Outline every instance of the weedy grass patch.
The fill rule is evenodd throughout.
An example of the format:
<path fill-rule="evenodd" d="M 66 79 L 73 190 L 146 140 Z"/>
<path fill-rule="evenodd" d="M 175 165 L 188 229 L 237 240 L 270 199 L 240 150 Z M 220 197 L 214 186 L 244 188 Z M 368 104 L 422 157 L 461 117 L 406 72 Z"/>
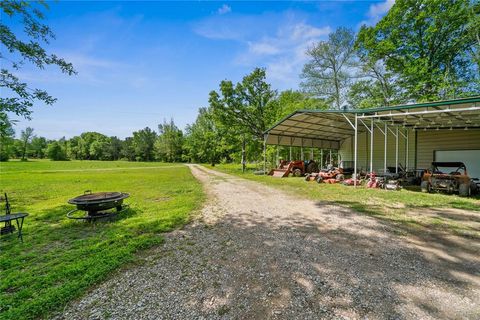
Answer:
<path fill-rule="evenodd" d="M 7 192 L 14 212 L 19 211 L 30 212 L 23 229 L 24 239 L 22 244 L 15 235 L 1 236 L 0 241 L 0 319 L 30 319 L 44 317 L 61 308 L 69 301 L 79 296 L 93 285 L 106 278 L 115 270 L 127 263 L 137 261 L 136 253 L 162 242 L 162 234 L 188 222 L 191 212 L 199 208 L 204 198 L 201 184 L 193 177 L 188 167 L 178 164 L 84 161 L 53 162 L 47 161 L 11 162 L 0 164 L 0 193 Z M 99 191 L 119 191 L 131 193 L 126 202 L 131 207 L 114 220 L 89 223 L 67 219 L 66 212 L 74 206 L 67 205 L 67 200 L 82 193 L 86 190 Z M 4 202 L 0 207 L 4 211 Z"/>
<path fill-rule="evenodd" d="M 259 166 L 249 165 L 245 173 L 242 173 L 241 165 L 235 164 L 220 164 L 215 166 L 205 165 L 205 167 L 234 175 L 280 189 L 294 195 L 318 201 L 319 205 L 324 204 L 336 204 L 354 209 L 357 213 L 368 215 L 380 220 L 400 234 L 423 232 L 446 232 L 470 238 L 480 239 L 480 230 L 478 224 L 480 220 L 480 196 L 465 198 L 459 196 L 438 193 L 432 194 L 421 193 L 419 188 L 411 188 L 398 191 L 390 191 L 378 189 L 369 189 L 360 186 L 356 188 L 339 184 L 318 184 L 314 182 L 307 182 L 302 178 L 274 178 L 270 176 L 258 175 L 252 173 L 257 170 Z M 465 216 L 461 213 L 449 212 L 443 209 L 458 209 L 471 211 L 473 216 Z"/>

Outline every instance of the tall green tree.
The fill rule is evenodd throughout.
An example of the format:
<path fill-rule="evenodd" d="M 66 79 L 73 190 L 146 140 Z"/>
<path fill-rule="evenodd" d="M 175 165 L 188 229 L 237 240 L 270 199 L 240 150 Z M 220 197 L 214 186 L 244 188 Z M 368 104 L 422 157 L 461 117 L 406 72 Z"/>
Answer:
<path fill-rule="evenodd" d="M 132 137 L 128 137 L 122 142 L 121 157 L 121 158 L 130 161 L 135 161 L 136 159 L 135 149 L 134 146 L 133 139 Z"/>
<path fill-rule="evenodd" d="M 260 142 L 263 138 L 263 134 L 271 120 L 267 117 L 272 114 L 267 112 L 267 108 L 269 103 L 277 94 L 266 81 L 266 74 L 265 69 L 255 68 L 253 72 L 245 76 L 241 81 L 234 85 L 231 81 L 225 80 L 220 83 L 220 88 L 219 92 L 213 91 L 210 92 L 209 102 L 214 114 L 222 125 L 226 128 L 230 128 L 230 133 L 242 137 L 242 160 L 243 168 L 245 171 L 246 153 L 246 142 L 249 137 L 256 139 Z"/>
<path fill-rule="evenodd" d="M 111 156 L 109 152 L 109 147 L 110 139 L 104 135 L 100 136 L 96 139 L 90 144 L 89 151 L 90 159 L 95 160 L 111 160 Z"/>
<path fill-rule="evenodd" d="M 321 99 L 311 97 L 311 96 L 303 92 L 291 90 L 287 90 L 280 92 L 276 98 L 271 100 L 267 108 L 269 114 L 268 119 L 269 119 L 268 128 L 274 124 L 281 119 L 290 114 L 298 110 L 307 109 L 328 109 L 329 106 L 327 102 Z"/>
<path fill-rule="evenodd" d="M 107 149 L 108 155 L 109 153 L 110 159 L 108 160 L 119 160 L 121 156 L 122 144 L 122 140 L 115 136 L 113 136 L 109 138 L 109 140 Z"/>
<path fill-rule="evenodd" d="M 48 146 L 48 144 L 46 138 L 42 137 L 33 137 L 30 144 L 30 150 L 29 155 L 35 158 L 39 158 L 40 159 L 45 157 L 46 155 L 46 150 Z"/>
<path fill-rule="evenodd" d="M 67 156 L 71 159 L 76 159 L 80 160 L 84 159 L 82 153 L 84 141 L 83 140 L 80 136 L 75 136 L 68 140 L 68 154 Z"/>
<path fill-rule="evenodd" d="M 32 138 L 35 136 L 33 135 L 34 129 L 30 127 L 25 128 L 27 129 L 21 131 L 22 151 L 21 159 L 24 161 L 26 160 L 27 152 L 27 148 L 28 148 Z"/>
<path fill-rule="evenodd" d="M 44 90 L 30 87 L 18 77 L 18 72 L 25 63 L 30 63 L 42 70 L 47 66 L 57 66 L 64 74 L 73 75 L 75 71 L 72 65 L 56 55 L 46 51 L 43 46 L 49 43 L 54 38 L 54 34 L 48 26 L 41 21 L 45 18 L 43 11 L 49 8 L 45 1 L 31 1 L 1 0 L 0 5 L 1 12 L 0 29 L 0 40 L 2 47 L 0 54 L 1 67 L 0 72 L 0 85 L 2 93 L 0 100 L 0 131 L 4 127 L 1 122 L 10 122 L 9 113 L 29 119 L 35 102 L 40 102 L 50 105 L 57 101 Z M 23 33 L 15 33 L 7 24 L 13 20 L 20 20 L 23 24 Z"/>
<path fill-rule="evenodd" d="M 480 74 L 480 1 L 473 1 L 470 12 L 469 23 L 468 28 L 474 43 L 471 49 L 470 53 L 476 65 L 476 72 Z M 480 75 L 477 79 L 478 86 L 480 86 Z"/>
<path fill-rule="evenodd" d="M 222 123 L 235 129 L 239 133 L 244 134 L 249 134 L 257 138 L 262 138 L 265 131 L 269 122 L 267 108 L 268 103 L 276 96 L 276 91 L 272 90 L 270 85 L 266 81 L 266 74 L 265 69 L 255 68 L 253 72 L 243 78 L 242 81 L 234 85 L 231 81 L 225 80 L 220 83 L 220 92 L 212 91 L 210 93 L 209 101 L 215 114 Z"/>
<path fill-rule="evenodd" d="M 62 161 L 67 160 L 67 155 L 61 143 L 57 141 L 52 141 L 48 146 L 47 150 L 47 154 L 48 158 L 54 161 Z"/>
<path fill-rule="evenodd" d="M 157 138 L 156 132 L 152 130 L 148 127 L 143 129 L 135 132 L 133 132 L 133 137 L 132 144 L 135 154 L 135 160 L 140 161 L 150 161 L 154 160 L 154 145 Z"/>
<path fill-rule="evenodd" d="M 14 152 L 14 140 L 15 132 L 11 124 L 7 122 L 3 123 L 3 127 L 0 131 L 0 161 L 8 161 Z"/>
<path fill-rule="evenodd" d="M 448 98 L 480 92 L 475 79 L 479 77 L 478 70 L 474 65 L 471 52 L 476 43 L 474 33 L 471 29 L 473 4 L 477 1 L 463 0 L 452 1 L 430 0 L 397 0 L 386 16 L 373 27 L 362 26 L 358 36 L 357 46 L 374 61 L 380 60 L 384 61 L 387 69 L 398 76 L 398 83 L 404 91 L 406 99 L 420 101 L 441 99 Z"/>
<path fill-rule="evenodd" d="M 79 156 L 79 159 L 86 160 L 102 160 L 103 155 L 106 150 L 108 142 L 108 138 L 107 136 L 97 132 L 85 132 L 80 135 L 80 139 L 77 142 L 75 153 L 76 151 Z"/>
<path fill-rule="evenodd" d="M 355 35 L 351 29 L 340 27 L 330 34 L 327 41 L 320 41 L 307 51 L 310 60 L 305 64 L 301 76 L 304 80 L 300 85 L 305 91 L 325 100 L 330 103 L 333 108 L 339 109 L 345 104 L 347 92 L 350 83 L 355 76 L 355 51 L 354 47 Z"/>
<path fill-rule="evenodd" d="M 195 122 L 191 125 L 187 125 L 186 134 L 185 148 L 190 160 L 194 162 L 209 163 L 213 165 L 219 162 L 222 155 L 222 141 L 224 137 L 218 128 L 211 108 L 200 108 Z"/>
<path fill-rule="evenodd" d="M 155 148 L 156 158 L 161 161 L 170 162 L 178 162 L 182 161 L 183 145 L 184 140 L 183 133 L 175 124 L 173 119 L 169 122 L 165 121 L 158 126 L 159 131 L 159 135 L 156 141 L 154 146 Z"/>

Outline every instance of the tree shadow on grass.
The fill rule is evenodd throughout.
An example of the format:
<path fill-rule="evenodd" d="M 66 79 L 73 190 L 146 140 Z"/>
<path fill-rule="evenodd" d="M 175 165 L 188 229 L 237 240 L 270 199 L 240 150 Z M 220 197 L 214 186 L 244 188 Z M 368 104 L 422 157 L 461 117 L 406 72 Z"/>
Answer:
<path fill-rule="evenodd" d="M 94 282 L 108 277 L 112 271 L 127 262 L 133 261 L 134 254 L 139 249 L 147 247 L 161 240 L 160 236 L 139 234 L 130 226 L 124 226 L 122 222 L 137 215 L 142 211 L 130 208 L 109 220 L 90 222 L 68 219 L 65 213 L 73 207 L 62 205 L 40 211 L 31 215 L 30 225 L 25 219 L 24 243 L 12 237 L 0 240 L 0 252 L 2 256 L 0 268 L 5 274 L 0 283 L 0 298 L 6 305 L 0 304 L 0 313 L 5 312 L 6 319 L 19 317 L 12 316 L 19 312 L 24 316 L 28 314 L 33 318 L 38 317 L 63 306 L 66 301 L 76 297 L 90 287 Z M 30 311 L 18 311 L 26 308 Z"/>
<path fill-rule="evenodd" d="M 334 202 L 324 201 L 318 202 L 317 206 L 321 207 L 327 205 L 340 205 L 355 210 L 348 214 L 362 214 L 376 219 L 382 223 L 388 228 L 400 234 L 407 235 L 418 235 L 422 233 L 431 237 L 438 237 L 440 232 L 444 237 L 446 233 L 452 233 L 466 238 L 480 240 L 480 224 L 480 216 L 475 211 L 465 212 L 456 212 L 450 209 L 434 208 L 419 206 L 409 206 L 406 210 L 390 211 L 386 211 L 383 205 L 365 204 L 367 203 L 352 201 L 339 201 Z"/>

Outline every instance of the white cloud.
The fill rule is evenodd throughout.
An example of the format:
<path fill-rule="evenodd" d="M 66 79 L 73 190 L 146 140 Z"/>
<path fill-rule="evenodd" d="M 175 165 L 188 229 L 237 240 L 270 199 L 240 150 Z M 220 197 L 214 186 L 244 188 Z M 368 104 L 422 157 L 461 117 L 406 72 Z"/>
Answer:
<path fill-rule="evenodd" d="M 44 70 L 28 68 L 16 72 L 16 75 L 23 81 L 31 82 L 36 86 L 65 84 L 74 85 L 105 86 L 114 82 L 124 84 L 135 89 L 143 89 L 151 83 L 150 78 L 142 74 L 137 65 L 120 61 L 98 58 L 92 55 L 80 53 L 63 52 L 59 55 L 64 57 L 66 61 L 71 62 L 78 74 L 69 76 L 62 74 L 56 67 L 48 67 Z"/>
<path fill-rule="evenodd" d="M 329 26 L 315 26 L 307 22 L 295 12 L 289 11 L 281 13 L 265 13 L 258 15 L 236 15 L 222 16 L 216 15 L 197 22 L 193 26 L 193 31 L 203 37 L 213 40 L 225 40 L 234 41 L 240 44 L 240 49 L 233 53 L 233 63 L 250 68 L 259 66 L 267 69 L 268 80 L 279 89 L 294 88 L 298 87 L 300 73 L 307 60 L 306 50 L 315 43 L 326 38 L 332 30 Z"/>
<path fill-rule="evenodd" d="M 60 55 L 67 61 L 73 64 L 74 68 L 79 74 L 69 77 L 61 73 L 58 68 L 50 66 L 43 70 L 39 70 L 31 67 L 26 68 L 16 72 L 17 76 L 23 81 L 30 81 L 36 84 L 45 84 L 50 83 L 54 84 L 63 83 L 68 83 L 74 81 L 78 81 L 95 84 L 100 84 L 105 82 L 105 74 L 110 74 L 121 68 L 125 67 L 126 65 L 110 60 L 96 58 L 92 56 L 84 54 L 63 52 Z"/>
<path fill-rule="evenodd" d="M 259 16 L 245 15 L 215 15 L 197 22 L 193 24 L 193 31 L 197 34 L 208 39 L 221 40 L 225 40 L 246 41 L 246 39 L 254 37 L 264 30 L 265 30 L 267 20 L 259 19 Z"/>
<path fill-rule="evenodd" d="M 365 25 L 363 24 L 370 26 L 375 25 L 390 9 L 394 4 L 396 0 L 386 0 L 383 2 L 370 5 L 369 10 L 367 13 L 367 19 L 361 22 L 360 25 Z"/>
<path fill-rule="evenodd" d="M 264 64 L 267 70 L 267 77 L 278 85 L 286 88 L 298 85 L 298 78 L 303 66 L 308 60 L 306 53 L 307 49 L 315 43 L 326 38 L 331 31 L 329 26 L 320 28 L 301 22 L 295 22 L 279 27 L 275 36 L 269 37 L 264 37 L 258 40 L 249 42 L 247 51 L 243 53 L 237 58 L 237 62 L 246 65 L 251 65 Z"/>
<path fill-rule="evenodd" d="M 278 54 L 281 50 L 274 45 L 276 44 L 265 42 L 250 42 L 248 43 L 249 47 L 249 52 L 260 55 L 271 55 Z"/>
<path fill-rule="evenodd" d="M 319 28 L 308 25 L 304 23 L 299 23 L 290 28 L 287 28 L 287 32 L 290 36 L 292 40 L 296 40 L 313 39 L 327 35 L 331 32 L 331 31 L 330 27 Z"/>
<path fill-rule="evenodd" d="M 231 7 L 226 4 L 223 4 L 222 7 L 220 7 L 217 11 L 217 13 L 221 15 L 226 14 L 232 11 Z"/>

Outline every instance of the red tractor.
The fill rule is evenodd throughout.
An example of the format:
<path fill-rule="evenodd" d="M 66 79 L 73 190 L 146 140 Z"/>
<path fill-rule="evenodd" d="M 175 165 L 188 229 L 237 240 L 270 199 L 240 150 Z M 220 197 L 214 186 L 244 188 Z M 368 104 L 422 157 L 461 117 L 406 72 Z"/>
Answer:
<path fill-rule="evenodd" d="M 302 176 L 305 172 L 305 165 L 303 161 L 291 161 L 289 162 L 285 160 L 281 160 L 279 165 L 276 169 L 272 169 L 268 174 L 274 177 L 288 177 L 290 173 L 294 176 L 298 177 Z"/>

